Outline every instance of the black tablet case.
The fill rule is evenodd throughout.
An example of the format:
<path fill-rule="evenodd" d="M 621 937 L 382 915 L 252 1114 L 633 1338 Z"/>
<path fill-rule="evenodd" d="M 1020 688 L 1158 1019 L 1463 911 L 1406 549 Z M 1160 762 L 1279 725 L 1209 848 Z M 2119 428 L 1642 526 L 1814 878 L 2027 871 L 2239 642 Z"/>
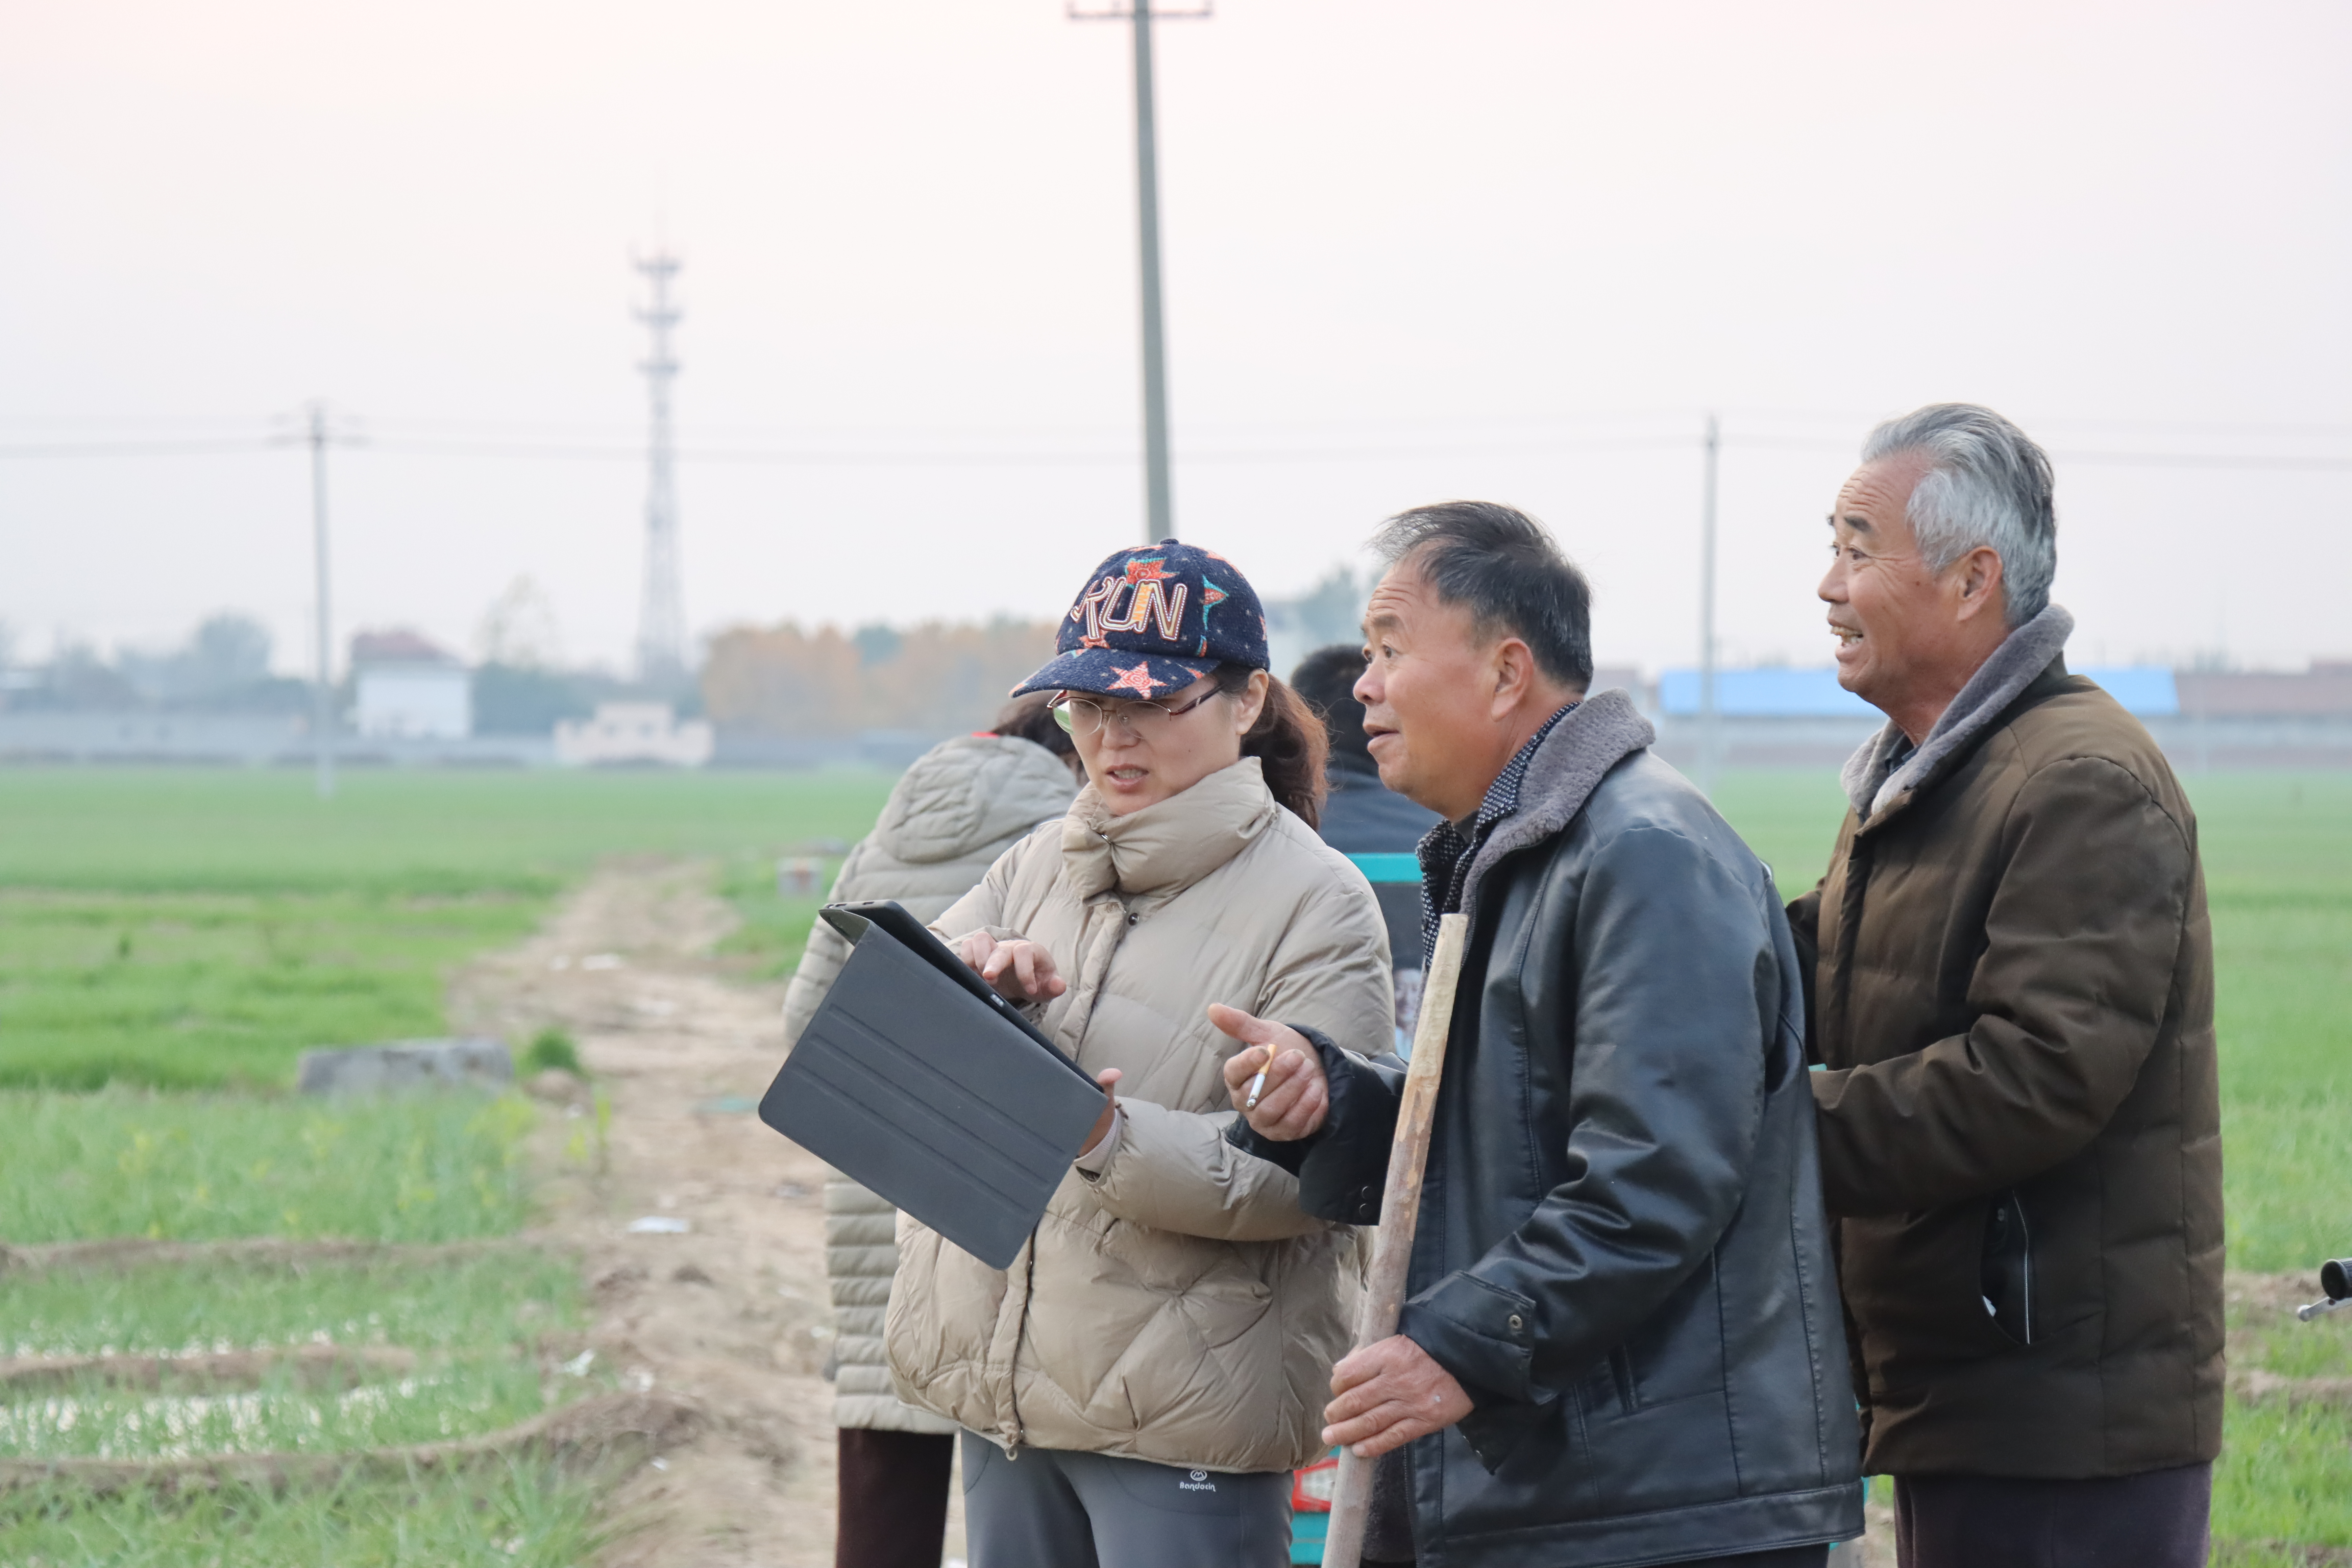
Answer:
<path fill-rule="evenodd" d="M 900 906 L 886 903 L 826 906 L 822 916 L 855 945 L 839 975 L 760 1104 L 764 1122 L 992 1268 L 1010 1267 L 1103 1108 L 1103 1091 Z"/>

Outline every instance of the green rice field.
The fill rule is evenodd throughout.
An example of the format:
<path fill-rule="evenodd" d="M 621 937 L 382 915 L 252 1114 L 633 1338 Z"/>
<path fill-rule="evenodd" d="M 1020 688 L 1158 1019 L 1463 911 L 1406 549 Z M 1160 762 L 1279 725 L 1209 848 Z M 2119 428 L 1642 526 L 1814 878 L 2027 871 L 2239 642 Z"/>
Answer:
<path fill-rule="evenodd" d="M 894 778 L 879 770 L 828 770 L 790 773 L 525 771 L 503 772 L 346 771 L 332 801 L 314 799 L 308 773 L 256 769 L 0 769 L 0 887 L 279 895 L 300 891 L 445 898 L 495 893 L 548 895 L 568 886 L 605 856 L 642 854 L 738 858 L 782 852 L 815 838 L 856 839 L 871 826 Z"/>
<path fill-rule="evenodd" d="M 499 1244 L 533 1214 L 523 1142 L 543 1111 L 516 1095 L 320 1103 L 287 1094 L 301 1049 L 445 1032 L 444 992 L 459 966 L 526 936 L 562 893 L 609 856 L 708 856 L 748 919 L 732 949 L 754 973 L 790 967 L 818 900 L 776 894 L 773 860 L 861 835 L 887 793 L 887 775 L 349 774 L 336 801 L 317 802 L 300 774 L 205 771 L 0 770 L 0 1244 L 137 1237 L 198 1243 L 255 1237 L 487 1246 L 489 1251 L 300 1263 L 223 1256 L 131 1268 L 0 1268 L 0 1359 L 268 1351 L 324 1345 L 378 1348 L 410 1357 L 408 1371 L 322 1388 L 284 1362 L 233 1389 L 121 1386 L 88 1373 L 0 1391 L 0 1458 L 348 1451 L 488 1434 L 612 1383 L 601 1369 L 550 1369 L 587 1320 L 577 1259 Z M 456 1474 L 355 1478 L 328 1486 L 90 1495 L 60 1484 L 0 1494 L 0 1563 L 110 1565 L 568 1564 L 600 1544 L 599 1479 L 519 1461 Z"/>
<path fill-rule="evenodd" d="M 213 1240 L 260 1236 L 397 1242 L 439 1242 L 511 1233 L 529 1217 L 520 1144 L 536 1114 L 521 1097 L 435 1096 L 362 1101 L 157 1094 L 117 1089 L 90 1096 L 24 1091 L 2 1096 L 11 1144 L 0 1160 L 0 1237 L 19 1244 L 104 1237 Z"/>
<path fill-rule="evenodd" d="M 747 978 L 789 974 L 820 898 L 776 889 L 777 856 L 832 857 L 869 825 L 891 782 L 881 773 L 758 774 L 358 773 L 327 803 L 292 772 L 0 769 L 0 1242 L 23 1245 L 113 1236 L 215 1241 L 250 1237 L 490 1245 L 529 1225 L 533 1197 L 521 1151 L 541 1110 L 516 1097 L 322 1105 L 287 1093 L 302 1048 L 442 1032 L 445 987 L 466 962 L 520 940 L 607 856 L 703 857 L 744 922 L 721 950 Z M 585 1321 L 575 1263 L 519 1247 L 446 1260 L 272 1267 L 218 1259 L 110 1272 L 0 1271 L 0 1357 L 236 1350 L 325 1342 L 402 1347 L 421 1358 L 409 1378 L 326 1391 L 269 1379 L 222 1403 L 92 1386 L 0 1399 L 0 1455 L 362 1446 L 487 1431 L 597 1385 L 595 1375 L 550 1382 L 541 1351 Z M 2192 775 L 2216 937 L 2231 1267 L 2308 1273 L 2322 1257 L 2352 1254 L 2352 1172 L 2340 1131 L 2352 1109 L 2352 775 Z M 577 1563 L 597 1546 L 593 1483 L 520 1464 L 493 1472 L 299 1489 L 93 1498 L 57 1487 L 0 1497 L 0 1561 L 123 1564 Z M 2340 1404 L 2231 1401 L 2214 1507 L 2221 1562 L 2305 1563 L 2305 1548 L 2352 1549 L 2352 1417 Z M 1748 772 L 1723 779 L 1717 801 L 1794 895 L 1825 865 L 1843 807 L 1830 773 Z M 2232 1305 L 2233 1364 L 2296 1378 L 2352 1377 L 2352 1323 L 2302 1324 L 2242 1302 Z"/>
<path fill-rule="evenodd" d="M 730 947 L 759 974 L 789 972 L 820 900 L 779 898 L 772 883 L 777 856 L 863 836 L 893 781 L 873 770 L 772 774 L 353 773 L 331 802 L 314 799 L 307 774 L 257 771 L 0 770 L 0 1085 L 88 1090 L 110 1083 L 177 1089 L 288 1087 L 301 1049 L 438 1034 L 447 977 L 471 956 L 520 941 L 546 913 L 551 897 L 609 856 L 683 855 L 715 858 L 747 921 Z"/>

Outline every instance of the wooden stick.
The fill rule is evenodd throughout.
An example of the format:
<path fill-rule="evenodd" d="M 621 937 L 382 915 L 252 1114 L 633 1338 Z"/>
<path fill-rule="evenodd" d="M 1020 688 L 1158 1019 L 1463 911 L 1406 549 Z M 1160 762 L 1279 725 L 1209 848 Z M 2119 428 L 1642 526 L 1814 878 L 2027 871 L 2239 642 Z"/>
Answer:
<path fill-rule="evenodd" d="M 1457 913 L 1442 916 L 1431 967 L 1425 980 L 1408 1071 L 1400 1102 L 1371 1266 L 1354 1343 L 1359 1350 L 1393 1335 L 1400 1317 L 1417 1220 L 1435 1104 L 1467 933 L 1467 916 Z M 1360 1568 L 1374 1463 L 1342 1448 L 1323 1557 L 1325 1568 Z"/>

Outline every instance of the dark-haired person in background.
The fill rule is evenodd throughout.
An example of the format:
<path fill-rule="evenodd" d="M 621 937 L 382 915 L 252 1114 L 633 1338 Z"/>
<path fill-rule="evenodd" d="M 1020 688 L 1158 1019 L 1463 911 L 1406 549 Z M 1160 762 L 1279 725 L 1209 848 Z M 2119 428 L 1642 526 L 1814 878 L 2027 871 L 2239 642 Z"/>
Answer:
<path fill-rule="evenodd" d="M 1687 1563 L 1801 1568 L 1862 1529 L 1858 1439 L 1822 1211 L 1795 950 L 1769 874 L 1691 784 L 1648 752 L 1653 732 L 1620 690 L 1590 697 L 1589 586 L 1538 523 L 1506 506 L 1455 501 L 1391 518 L 1375 542 L 1391 564 L 1366 612 L 1371 659 L 1358 686 L 1381 779 L 1448 819 L 1421 852 L 1429 919 L 1458 910 L 1471 919 L 1400 1332 L 1339 1363 L 1324 1437 L 1385 1458 L 1375 1476 L 1368 1560 L 1426 1559 L 1451 1568 Z M 1300 1203 L 1326 1218 L 1375 1223 L 1402 1077 L 1373 1041 L 1339 1039 L 1217 1008 L 1217 1023 L 1252 1046 L 1226 1063 L 1235 1143 L 1300 1173 Z M 1253 1110 L 1244 1089 L 1262 1067 L 1268 1085 Z"/>
<path fill-rule="evenodd" d="M 1371 883 L 1388 929 L 1395 984 L 1396 1048 L 1406 1056 L 1417 1020 L 1423 984 L 1420 879 L 1415 855 L 1422 838 L 1442 820 L 1434 813 L 1384 786 L 1371 758 L 1364 725 L 1365 710 L 1351 690 L 1367 666 L 1364 648 L 1358 643 L 1329 646 L 1308 654 L 1293 671 L 1291 686 L 1322 718 L 1330 750 L 1325 771 L 1328 787 L 1318 832 L 1327 844 L 1351 858 Z"/>
<path fill-rule="evenodd" d="M 1436 814 L 1383 785 L 1364 730 L 1365 709 L 1352 693 L 1367 665 L 1360 643 L 1330 645 L 1309 653 L 1294 669 L 1289 684 L 1322 715 L 1330 749 L 1326 772 L 1328 787 L 1318 831 L 1327 844 L 1348 855 L 1413 853 L 1424 835 L 1441 820 Z"/>

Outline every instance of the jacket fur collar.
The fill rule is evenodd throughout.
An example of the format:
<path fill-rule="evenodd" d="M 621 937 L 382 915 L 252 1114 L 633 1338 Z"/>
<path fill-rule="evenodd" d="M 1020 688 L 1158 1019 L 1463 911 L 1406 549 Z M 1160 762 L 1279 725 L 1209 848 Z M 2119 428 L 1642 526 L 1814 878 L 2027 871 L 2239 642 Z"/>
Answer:
<path fill-rule="evenodd" d="M 1538 749 L 1522 781 L 1517 810 L 1499 823 L 1477 853 L 1465 884 L 1463 910 L 1475 917 L 1479 889 L 1486 873 L 1504 858 L 1559 833 L 1574 819 L 1606 773 L 1627 756 L 1652 744 L 1655 733 L 1623 690 L 1611 689 L 1589 697 L 1557 724 Z"/>
<path fill-rule="evenodd" d="M 1891 761 L 1907 737 L 1892 721 L 1849 759 L 1841 774 L 1844 790 L 1858 819 L 1866 822 L 1933 780 L 1946 764 L 1971 747 L 2024 690 L 2059 658 L 2075 624 L 2070 613 L 2053 603 L 2010 634 L 1960 690 L 1917 748 L 1898 765 Z"/>

